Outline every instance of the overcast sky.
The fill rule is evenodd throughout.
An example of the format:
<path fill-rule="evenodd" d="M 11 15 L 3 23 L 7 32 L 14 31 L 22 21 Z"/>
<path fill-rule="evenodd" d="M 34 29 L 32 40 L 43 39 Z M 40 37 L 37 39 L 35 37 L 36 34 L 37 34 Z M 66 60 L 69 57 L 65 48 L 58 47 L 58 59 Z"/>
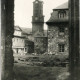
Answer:
<path fill-rule="evenodd" d="M 32 28 L 32 24 L 31 24 L 33 12 L 33 1 L 35 0 L 15 0 L 15 12 L 14 10 L 15 17 L 14 15 L 15 19 L 14 18 L 15 22 L 15 25 L 17 25 L 21 27 Z M 53 11 L 51 10 L 58 6 L 68 1 L 69 0 L 42 0 L 44 3 L 43 7 L 45 8 L 43 8 L 45 19 L 46 22 L 50 17 L 50 16 Z M 46 24 L 45 27 L 46 29 Z"/>

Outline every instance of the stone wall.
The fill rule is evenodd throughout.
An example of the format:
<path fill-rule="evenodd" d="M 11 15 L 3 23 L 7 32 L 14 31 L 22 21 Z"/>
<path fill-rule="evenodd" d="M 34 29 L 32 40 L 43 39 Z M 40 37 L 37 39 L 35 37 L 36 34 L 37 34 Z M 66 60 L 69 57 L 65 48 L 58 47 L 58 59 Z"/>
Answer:
<path fill-rule="evenodd" d="M 34 42 L 29 40 L 25 40 L 25 47 L 27 47 L 27 52 L 30 53 L 34 53 Z"/>
<path fill-rule="evenodd" d="M 42 36 L 43 36 L 44 32 L 44 23 L 39 23 L 35 22 L 37 23 L 32 23 L 32 32 L 34 37 L 39 36 L 39 37 Z M 40 35 L 38 35 L 38 34 L 39 34 Z"/>
<path fill-rule="evenodd" d="M 69 69 L 70 67 L 70 71 L 71 77 L 70 75 L 70 80 L 79 80 L 80 78 L 80 60 L 79 62 L 80 57 L 79 46 L 79 35 L 80 37 L 79 32 L 79 27 L 80 29 L 79 24 L 79 6 L 80 8 L 79 4 L 80 0 L 69 0 L 69 10 L 70 8 L 69 16 L 70 20 L 69 18 L 70 25 L 69 26 L 69 31 L 70 39 L 69 37 L 70 46 L 69 44 L 70 48 L 70 52 L 69 50 L 70 56 L 70 65 Z"/>
<path fill-rule="evenodd" d="M 68 30 L 68 26 L 65 25 L 64 30 L 65 28 L 65 32 L 64 33 L 60 33 L 59 30 L 59 26 L 48 26 L 48 53 L 55 54 L 69 54 L 69 39 Z M 65 44 L 65 51 L 61 53 L 60 51 L 59 53 L 59 49 L 58 44 L 60 44 L 61 43 Z"/>
<path fill-rule="evenodd" d="M 35 41 L 34 39 L 35 42 L 34 47 L 35 45 L 34 50 L 34 52 L 38 54 L 42 54 L 46 52 L 47 52 L 48 46 L 48 41 L 47 37 L 35 37 Z"/>
<path fill-rule="evenodd" d="M 1 0 L 1 4 L 2 2 L 1 6 L 2 10 L 1 8 L 1 20 L 2 18 L 1 24 L 2 22 L 1 27 L 1 37 L 2 41 L 1 39 L 2 43 L 1 41 L 2 45 L 1 43 L 2 49 L 1 51 L 3 52 L 1 52 L 2 60 L 1 59 L 2 63 L 1 61 L 2 65 L 2 69 L 1 73 L 2 71 L 1 80 L 13 80 L 14 79 L 13 70 L 13 60 L 14 62 L 13 58 L 12 43 L 13 34 L 14 30 L 14 12 L 13 14 L 14 10 L 14 0 Z"/>

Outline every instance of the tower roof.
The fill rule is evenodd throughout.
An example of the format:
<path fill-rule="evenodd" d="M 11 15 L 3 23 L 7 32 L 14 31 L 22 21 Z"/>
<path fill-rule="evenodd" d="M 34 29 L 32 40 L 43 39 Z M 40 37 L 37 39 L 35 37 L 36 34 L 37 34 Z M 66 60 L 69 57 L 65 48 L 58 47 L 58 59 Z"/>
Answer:
<path fill-rule="evenodd" d="M 55 8 L 56 9 L 68 9 L 68 2 L 66 2 L 62 4 Z"/>

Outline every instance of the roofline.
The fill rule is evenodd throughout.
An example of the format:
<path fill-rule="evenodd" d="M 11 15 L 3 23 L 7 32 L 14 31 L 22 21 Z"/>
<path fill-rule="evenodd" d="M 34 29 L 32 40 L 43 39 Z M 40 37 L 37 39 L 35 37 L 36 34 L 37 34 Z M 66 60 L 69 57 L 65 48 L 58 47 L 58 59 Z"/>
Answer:
<path fill-rule="evenodd" d="M 67 22 L 46 22 L 47 25 L 56 25 L 65 24 L 69 24 L 69 21 L 65 21 Z"/>
<path fill-rule="evenodd" d="M 19 26 L 15 26 L 13 27 L 18 27 L 22 32 L 22 30 Z M 16 29 L 15 28 L 15 30 L 16 30 Z"/>
<path fill-rule="evenodd" d="M 40 2 L 45 3 L 42 1 L 38 0 L 36 1 Z M 33 3 L 36 3 L 34 2 L 37 0 L 33 1 Z"/>
<path fill-rule="evenodd" d="M 34 42 L 28 39 L 24 40 L 27 41 L 34 43 Z"/>
<path fill-rule="evenodd" d="M 14 35 L 14 37 L 23 38 L 25 38 L 26 40 L 26 38 L 22 36 L 18 36 Z"/>
<path fill-rule="evenodd" d="M 30 23 L 44 23 L 44 21 L 40 22 L 34 22 L 36 21 Z"/>
<path fill-rule="evenodd" d="M 22 34 L 24 34 L 28 35 L 29 34 L 22 31 Z"/>
<path fill-rule="evenodd" d="M 44 36 L 43 37 L 42 37 L 37 36 L 33 38 L 49 38 Z"/>
<path fill-rule="evenodd" d="M 23 34 L 28 34 L 26 35 L 30 34 L 32 34 L 30 33 L 24 32 L 22 28 L 24 28 L 26 27 L 19 27 Z M 31 29 L 31 31 L 32 33 L 32 28 L 26 28 L 27 29 Z"/>
<path fill-rule="evenodd" d="M 52 9 L 55 10 L 69 10 L 69 8 L 64 8 L 62 9 Z"/>

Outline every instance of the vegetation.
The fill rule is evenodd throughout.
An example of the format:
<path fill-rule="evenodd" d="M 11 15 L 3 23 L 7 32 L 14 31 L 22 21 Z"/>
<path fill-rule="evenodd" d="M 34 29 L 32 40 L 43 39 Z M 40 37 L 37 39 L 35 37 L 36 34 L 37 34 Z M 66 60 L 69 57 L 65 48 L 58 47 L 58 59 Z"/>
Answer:
<path fill-rule="evenodd" d="M 30 55 L 22 56 L 18 56 L 18 61 L 15 62 L 21 61 L 24 62 L 29 62 L 34 64 L 32 65 L 43 66 L 47 67 L 54 66 L 58 66 L 59 67 L 60 66 L 65 67 L 67 63 L 68 65 L 69 61 L 68 56 L 64 55 L 63 56 L 61 55 L 53 55 L 48 54 L 44 55 Z"/>

